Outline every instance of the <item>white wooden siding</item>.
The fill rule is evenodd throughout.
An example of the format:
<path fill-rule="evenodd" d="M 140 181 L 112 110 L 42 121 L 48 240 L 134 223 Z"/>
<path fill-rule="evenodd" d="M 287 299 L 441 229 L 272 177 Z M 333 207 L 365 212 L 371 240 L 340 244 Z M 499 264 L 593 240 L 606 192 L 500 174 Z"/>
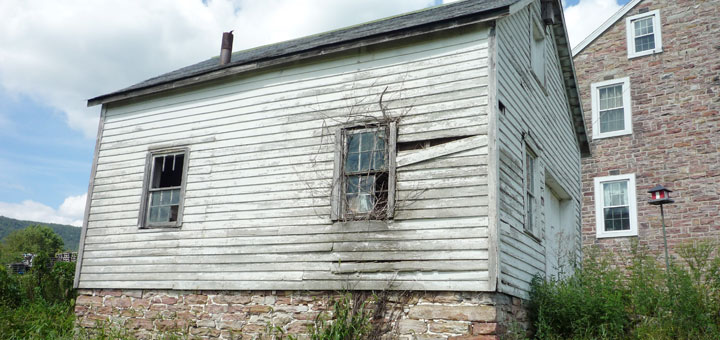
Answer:
<path fill-rule="evenodd" d="M 531 35 L 529 10 L 534 7 L 539 12 L 539 0 L 532 5 L 506 18 L 499 20 L 497 26 L 497 97 L 506 107 L 505 113 L 498 113 L 499 191 L 498 209 L 499 229 L 499 290 L 521 297 L 528 297 L 530 281 L 535 274 L 545 274 L 544 210 L 541 199 L 545 185 L 545 173 L 549 172 L 570 195 L 575 212 L 576 230 L 575 239 L 579 245 L 580 183 L 580 155 L 573 130 L 557 53 L 550 30 L 546 39 L 545 92 L 533 75 L 530 60 L 530 47 Z M 522 135 L 528 131 L 541 151 L 537 162 L 536 187 L 536 232 L 534 237 L 524 231 L 524 207 L 525 193 L 523 183 L 524 147 Z"/>
<path fill-rule="evenodd" d="M 474 146 L 397 169 L 397 198 L 395 220 L 388 222 L 331 222 L 329 217 L 333 162 L 333 132 L 338 126 L 367 117 L 382 118 L 378 103 L 380 93 L 387 88 L 384 98 L 391 116 L 398 119 L 398 143 L 446 137 L 486 135 L 487 131 L 488 27 L 473 26 L 368 48 L 305 63 L 193 88 L 183 92 L 129 103 L 109 105 L 103 128 L 80 275 L 79 288 L 220 289 L 365 289 L 488 290 L 487 138 L 473 138 Z M 187 145 L 190 149 L 182 228 L 178 229 L 137 229 L 147 148 L 160 145 Z M 414 151 L 402 151 L 397 156 L 406 156 Z"/>

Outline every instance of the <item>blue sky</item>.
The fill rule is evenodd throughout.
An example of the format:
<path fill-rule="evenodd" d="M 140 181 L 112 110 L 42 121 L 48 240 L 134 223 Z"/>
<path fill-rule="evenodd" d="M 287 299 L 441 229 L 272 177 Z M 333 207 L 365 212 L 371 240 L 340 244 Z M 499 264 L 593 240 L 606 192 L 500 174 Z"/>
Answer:
<path fill-rule="evenodd" d="M 81 225 L 93 154 L 99 108 L 85 108 L 85 99 L 115 90 L 217 54 L 221 32 L 235 28 L 235 50 L 280 41 L 422 8 L 441 0 L 375 0 L 353 1 L 325 0 L 278 0 L 268 1 L 246 0 L 128 0 L 123 2 L 67 0 L 60 4 L 53 0 L 31 1 L 0 1 L 0 82 L 0 215 L 23 219 Z M 629 0 L 565 0 L 567 24 L 574 45 Z"/>

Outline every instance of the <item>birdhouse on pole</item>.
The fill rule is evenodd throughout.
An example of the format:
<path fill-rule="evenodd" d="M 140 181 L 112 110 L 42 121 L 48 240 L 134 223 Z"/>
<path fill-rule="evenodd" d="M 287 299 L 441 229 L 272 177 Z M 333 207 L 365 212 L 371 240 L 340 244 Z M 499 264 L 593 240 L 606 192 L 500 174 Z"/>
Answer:
<path fill-rule="evenodd" d="M 669 193 L 673 191 L 670 190 L 661 185 L 657 185 L 647 192 L 651 194 L 651 199 L 647 202 L 652 205 L 661 205 L 669 203 L 674 203 L 674 200 L 671 199 Z"/>

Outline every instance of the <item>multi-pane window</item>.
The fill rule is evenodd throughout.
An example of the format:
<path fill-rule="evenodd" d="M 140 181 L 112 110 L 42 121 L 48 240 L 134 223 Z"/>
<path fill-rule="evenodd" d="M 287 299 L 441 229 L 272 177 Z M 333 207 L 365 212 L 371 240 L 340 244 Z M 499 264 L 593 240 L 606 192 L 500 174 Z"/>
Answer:
<path fill-rule="evenodd" d="M 599 103 L 600 132 L 604 133 L 621 130 L 624 130 L 624 120 L 623 97 L 623 88 L 622 84 L 618 84 L 600 88 L 598 89 Z"/>
<path fill-rule="evenodd" d="M 526 147 L 525 156 L 525 226 L 525 230 L 533 232 L 535 221 L 534 211 L 535 207 L 536 168 L 536 154 L 528 147 Z"/>
<path fill-rule="evenodd" d="M 597 178 L 595 180 L 596 217 L 597 237 L 630 236 L 637 235 L 637 229 L 635 185 L 635 178 L 633 174 L 628 175 L 621 175 Z"/>
<path fill-rule="evenodd" d="M 595 83 L 591 85 L 592 108 L 592 118 L 593 138 L 602 138 L 630 134 L 632 133 L 631 109 L 630 89 L 629 78 L 622 78 Z"/>
<path fill-rule="evenodd" d="M 346 212 L 354 216 L 365 215 L 384 216 L 385 208 L 387 204 L 388 184 L 387 151 L 387 135 L 385 129 L 376 129 L 352 131 L 347 134 L 346 143 L 346 155 L 344 167 L 345 189 L 345 202 Z"/>
<path fill-rule="evenodd" d="M 654 49 L 655 45 L 653 25 L 653 17 L 647 17 L 633 21 L 635 53 Z"/>
<path fill-rule="evenodd" d="M 149 156 L 148 172 L 146 183 L 146 190 L 144 198 L 144 207 L 141 218 L 141 227 L 147 227 L 160 226 L 171 227 L 180 225 L 182 209 L 184 189 L 184 175 L 186 171 L 186 161 L 187 149 L 181 149 L 181 150 L 151 153 Z"/>
<path fill-rule="evenodd" d="M 628 180 L 619 180 L 621 181 L 606 182 L 602 184 L 603 198 L 603 214 L 605 231 L 610 231 L 629 230 L 630 228 L 629 206 L 628 193 Z"/>
<path fill-rule="evenodd" d="M 392 212 L 394 205 L 394 161 L 396 144 L 394 140 L 395 132 L 395 123 L 387 125 L 343 129 L 338 130 L 337 139 L 335 183 L 333 187 L 332 215 L 333 219 L 357 220 L 362 219 L 379 219 L 392 218 Z"/>
<path fill-rule="evenodd" d="M 631 58 L 662 52 L 662 43 L 659 11 L 655 10 L 630 17 L 626 19 L 628 57 Z"/>

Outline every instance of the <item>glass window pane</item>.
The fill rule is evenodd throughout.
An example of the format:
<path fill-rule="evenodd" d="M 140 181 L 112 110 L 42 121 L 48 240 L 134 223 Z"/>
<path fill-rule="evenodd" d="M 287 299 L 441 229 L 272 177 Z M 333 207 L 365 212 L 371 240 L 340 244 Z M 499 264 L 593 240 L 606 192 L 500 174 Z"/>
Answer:
<path fill-rule="evenodd" d="M 361 138 L 361 151 L 369 151 L 373 150 L 375 142 L 375 133 L 369 132 L 368 132 L 360 134 Z"/>
<path fill-rule="evenodd" d="M 379 170 L 384 169 L 385 165 L 385 154 L 384 150 L 378 150 L 373 153 L 373 164 L 372 168 L 375 170 Z"/>
<path fill-rule="evenodd" d="M 157 222 L 159 221 L 158 218 L 159 207 L 152 207 L 150 208 L 149 221 L 152 222 Z"/>
<path fill-rule="evenodd" d="M 180 200 L 180 189 L 174 189 L 176 190 L 172 190 L 171 204 L 179 204 Z"/>
<path fill-rule="evenodd" d="M 640 36 L 648 34 L 652 34 L 654 32 L 653 21 L 653 16 L 641 19 L 634 21 L 635 36 Z"/>
<path fill-rule="evenodd" d="M 650 34 L 652 35 L 647 35 L 640 37 L 635 38 L 635 48 L 636 52 L 640 52 L 649 50 L 653 50 L 655 47 L 655 41 L 654 35 Z"/>
<path fill-rule="evenodd" d="M 158 210 L 158 219 L 157 217 L 158 222 L 165 222 L 169 221 L 170 212 L 170 208 L 167 206 L 163 206 L 156 208 L 160 210 Z"/>
<path fill-rule="evenodd" d="M 615 109 L 603 111 L 600 112 L 600 132 L 605 133 L 605 132 L 620 131 L 625 129 L 624 108 L 618 108 L 620 109 Z"/>
<path fill-rule="evenodd" d="M 348 137 L 348 152 L 359 152 L 360 150 L 360 135 L 358 134 L 350 134 Z"/>
<path fill-rule="evenodd" d="M 361 178 L 359 191 L 363 193 L 372 193 L 373 191 L 374 184 L 375 180 L 375 176 L 363 176 Z"/>
<path fill-rule="evenodd" d="M 352 196 L 348 195 L 348 207 L 351 212 L 356 213 L 366 213 L 371 211 L 373 206 L 373 200 L 372 195 L 362 194 L 360 195 Z"/>
<path fill-rule="evenodd" d="M 349 193 L 357 193 L 359 190 L 359 184 L 360 176 L 349 176 L 347 177 L 346 186 L 346 192 Z"/>
<path fill-rule="evenodd" d="M 384 132 L 382 131 L 378 131 L 376 134 L 376 141 L 375 150 L 385 150 L 385 143 Z"/>
<path fill-rule="evenodd" d="M 629 207 L 615 207 L 613 208 L 604 208 L 604 214 L 605 230 L 608 231 L 630 230 Z"/>
<path fill-rule="evenodd" d="M 160 192 L 161 195 L 159 196 L 161 197 L 160 202 L 161 205 L 169 205 L 171 201 L 171 198 L 172 190 L 165 190 Z"/>
<path fill-rule="evenodd" d="M 627 188 L 627 181 L 619 181 L 613 182 L 603 183 L 604 207 L 619 206 L 628 205 Z"/>
<path fill-rule="evenodd" d="M 360 155 L 357 153 L 349 153 L 347 156 L 346 160 L 345 169 L 346 172 L 354 172 L 359 170 L 359 159 Z"/>
<path fill-rule="evenodd" d="M 160 205 L 160 200 L 161 192 L 156 191 L 151 193 L 151 202 L 150 206 L 156 206 Z"/>
<path fill-rule="evenodd" d="M 372 151 L 368 151 L 366 152 L 361 152 L 359 155 L 359 159 L 358 170 L 356 171 L 367 171 L 371 169 L 370 165 L 372 158 Z"/>

